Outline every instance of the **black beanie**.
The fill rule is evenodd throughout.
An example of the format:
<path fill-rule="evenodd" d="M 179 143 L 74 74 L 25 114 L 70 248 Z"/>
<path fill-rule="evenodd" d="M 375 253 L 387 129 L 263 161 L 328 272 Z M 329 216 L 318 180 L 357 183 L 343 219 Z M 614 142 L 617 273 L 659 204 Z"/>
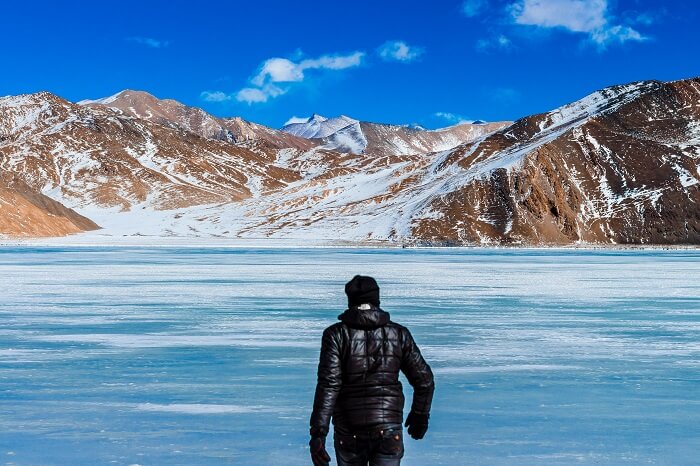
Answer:
<path fill-rule="evenodd" d="M 374 278 L 367 276 L 355 275 L 345 286 L 345 292 L 348 298 L 348 307 L 352 308 L 361 304 L 367 303 L 379 306 L 380 302 L 379 297 L 379 288 Z"/>

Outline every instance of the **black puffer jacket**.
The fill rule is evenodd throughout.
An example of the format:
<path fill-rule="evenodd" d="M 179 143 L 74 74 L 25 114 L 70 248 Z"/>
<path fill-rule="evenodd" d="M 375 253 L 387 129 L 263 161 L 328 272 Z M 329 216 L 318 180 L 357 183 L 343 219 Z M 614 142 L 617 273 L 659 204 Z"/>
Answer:
<path fill-rule="evenodd" d="M 336 431 L 356 431 L 380 425 L 394 425 L 403 423 L 404 396 L 399 378 L 399 371 L 403 372 L 414 389 L 412 410 L 419 414 L 429 414 L 434 388 L 433 374 L 421 354 L 408 329 L 391 321 L 388 313 L 372 305 L 365 304 L 348 309 L 338 317 L 342 322 L 329 326 L 323 334 L 313 412 L 310 421 L 312 430 L 328 432 L 331 415 Z"/>

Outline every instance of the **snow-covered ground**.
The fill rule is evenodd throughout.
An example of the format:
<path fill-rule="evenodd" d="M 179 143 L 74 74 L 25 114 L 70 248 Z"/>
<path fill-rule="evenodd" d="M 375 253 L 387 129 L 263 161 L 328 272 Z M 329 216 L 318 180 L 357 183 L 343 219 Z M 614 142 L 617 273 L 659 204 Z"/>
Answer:
<path fill-rule="evenodd" d="M 449 250 L 307 249 L 105 246 L 94 247 L 25 245 L 0 247 L 0 459 L 5 464 L 174 464 L 309 465 L 306 443 L 321 331 L 344 309 L 343 285 L 355 272 L 375 275 L 383 289 L 382 305 L 396 321 L 409 326 L 435 372 L 437 387 L 430 429 L 424 441 L 406 440 L 405 465 L 516 465 L 627 464 L 696 465 L 700 446 L 700 292 L 700 251 L 614 251 L 459 249 Z"/>

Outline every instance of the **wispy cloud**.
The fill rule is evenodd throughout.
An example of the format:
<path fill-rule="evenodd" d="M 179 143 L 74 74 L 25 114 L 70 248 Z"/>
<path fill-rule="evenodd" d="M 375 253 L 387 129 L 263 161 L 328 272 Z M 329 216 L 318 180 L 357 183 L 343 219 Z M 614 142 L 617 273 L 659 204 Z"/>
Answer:
<path fill-rule="evenodd" d="M 609 27 L 591 32 L 591 39 L 600 46 L 603 47 L 612 42 L 616 42 L 623 43 L 629 41 L 643 41 L 649 39 L 631 27 L 619 25 Z"/>
<path fill-rule="evenodd" d="M 200 95 L 201 99 L 208 102 L 223 102 L 231 100 L 233 97 L 229 94 L 227 94 L 221 91 L 203 91 Z"/>
<path fill-rule="evenodd" d="M 461 115 L 449 112 L 437 112 L 432 115 L 435 117 L 443 120 L 451 124 L 473 123 L 474 121 L 473 119 L 469 119 Z"/>
<path fill-rule="evenodd" d="M 261 66 L 257 75 L 251 79 L 251 83 L 256 86 L 261 87 L 268 83 L 291 82 L 299 82 L 304 80 L 306 71 L 322 69 L 331 70 L 340 70 L 348 68 L 355 67 L 360 65 L 365 53 L 357 51 L 347 55 L 326 55 L 313 59 L 305 59 L 297 62 L 284 58 L 272 58 L 265 61 Z"/>
<path fill-rule="evenodd" d="M 324 55 L 320 57 L 295 61 L 285 58 L 274 57 L 263 62 L 257 73 L 250 81 L 251 86 L 239 90 L 235 95 L 236 100 L 250 104 L 266 102 L 270 99 L 283 95 L 289 90 L 289 86 L 283 87 L 277 83 L 296 83 L 304 81 L 307 72 L 311 70 L 328 70 L 335 71 L 360 66 L 365 56 L 364 52 L 357 51 L 346 55 Z"/>
<path fill-rule="evenodd" d="M 511 12 L 517 24 L 544 27 L 548 28 L 559 27 L 575 32 L 590 32 L 601 28 L 606 25 L 605 15 L 607 10 L 607 0 L 522 0 L 511 5 Z"/>
<path fill-rule="evenodd" d="M 161 40 L 148 37 L 136 36 L 126 37 L 125 40 L 146 46 L 152 48 L 162 48 L 166 47 L 171 43 L 168 41 Z"/>
<path fill-rule="evenodd" d="M 271 84 L 267 84 L 261 88 L 251 87 L 244 88 L 234 93 L 226 93 L 222 91 L 204 91 L 200 93 L 200 98 L 204 101 L 209 102 L 220 103 L 235 100 L 248 103 L 262 103 L 267 101 L 271 98 L 284 94 L 287 91 Z"/>
<path fill-rule="evenodd" d="M 486 6 L 486 0 L 465 0 L 462 4 L 462 12 L 465 16 L 470 17 L 474 17 L 478 15 L 483 11 Z"/>
<path fill-rule="evenodd" d="M 645 12 L 629 11 L 624 14 L 625 18 L 625 23 L 635 25 L 651 26 L 658 21 L 658 16 L 662 16 L 665 14 L 662 12 L 656 12 L 653 14 L 650 12 Z"/>
<path fill-rule="evenodd" d="M 284 94 L 288 91 L 288 88 L 282 88 L 269 83 L 259 88 L 255 87 L 249 87 L 239 90 L 235 95 L 236 101 L 243 102 L 250 104 L 267 102 L 270 98 L 275 98 Z"/>
<path fill-rule="evenodd" d="M 642 41 L 647 38 L 631 27 L 612 23 L 612 18 L 608 12 L 608 0 L 520 0 L 508 6 L 515 24 L 545 28 L 559 28 L 574 33 L 586 34 L 590 40 L 601 48 L 605 48 L 608 44 L 616 42 L 621 43 L 629 41 Z"/>
<path fill-rule="evenodd" d="M 490 38 L 479 39 L 475 45 L 477 51 L 482 52 L 488 52 L 494 50 L 509 50 L 512 46 L 512 41 L 506 36 L 500 33 L 500 35 Z"/>
<path fill-rule="evenodd" d="M 405 41 L 393 40 L 395 41 L 388 41 L 381 45 L 377 50 L 377 52 L 381 58 L 387 61 L 397 61 L 406 63 L 418 59 L 426 50 L 422 47 L 408 45 Z"/>

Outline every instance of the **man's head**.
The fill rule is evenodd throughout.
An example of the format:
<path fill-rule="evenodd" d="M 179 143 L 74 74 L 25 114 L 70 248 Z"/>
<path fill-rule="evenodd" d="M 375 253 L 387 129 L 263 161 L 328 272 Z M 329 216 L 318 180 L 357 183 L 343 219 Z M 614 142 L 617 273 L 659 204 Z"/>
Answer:
<path fill-rule="evenodd" d="M 345 292 L 348 298 L 348 307 L 352 308 L 361 304 L 368 303 L 377 306 L 380 304 L 379 295 L 379 288 L 374 278 L 368 276 L 356 275 L 345 286 Z"/>

